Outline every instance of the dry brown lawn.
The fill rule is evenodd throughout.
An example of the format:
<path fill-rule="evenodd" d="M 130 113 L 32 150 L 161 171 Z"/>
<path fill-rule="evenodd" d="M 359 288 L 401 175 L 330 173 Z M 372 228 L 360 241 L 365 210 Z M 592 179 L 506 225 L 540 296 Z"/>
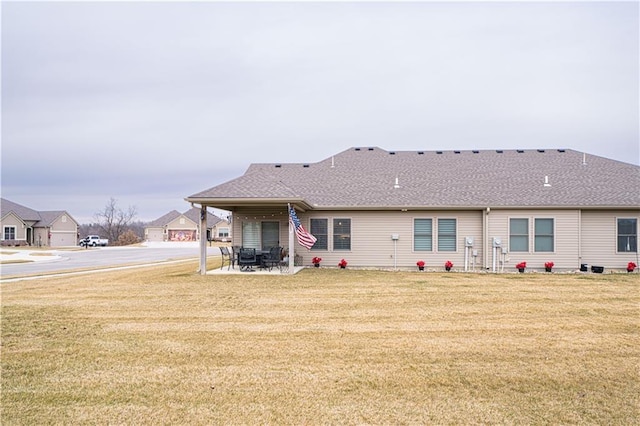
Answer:
<path fill-rule="evenodd" d="M 573 424 L 626 425 L 639 423 L 639 286 L 638 274 L 481 274 L 366 271 L 312 268 L 293 276 L 223 275 L 203 277 L 195 274 L 196 263 L 2 284 L 2 424 L 292 424 L 296 425 L 343 424 Z"/>

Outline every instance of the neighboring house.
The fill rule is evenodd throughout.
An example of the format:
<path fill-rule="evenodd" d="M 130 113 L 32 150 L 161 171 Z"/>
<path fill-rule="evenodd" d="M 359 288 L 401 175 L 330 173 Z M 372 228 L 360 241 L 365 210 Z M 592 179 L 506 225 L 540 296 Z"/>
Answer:
<path fill-rule="evenodd" d="M 78 241 L 78 223 L 65 211 L 37 211 L 2 198 L 0 209 L 0 227 L 2 231 L 1 239 L 2 245 L 22 245 L 58 247 L 63 246 L 76 246 Z"/>
<path fill-rule="evenodd" d="M 151 222 L 145 228 L 145 239 L 148 241 L 198 241 L 200 237 L 200 232 L 199 228 L 200 220 L 200 209 L 196 208 L 193 208 L 183 213 L 174 210 Z M 207 240 L 223 240 L 230 239 L 230 226 L 228 222 L 210 213 L 207 213 L 207 227 L 206 236 Z"/>
<path fill-rule="evenodd" d="M 553 261 L 555 270 L 575 270 L 585 265 L 623 270 L 630 261 L 638 263 L 638 223 L 640 219 L 640 166 L 565 149 L 441 151 L 388 151 L 378 148 L 352 148 L 317 163 L 301 164 L 252 164 L 242 176 L 185 198 L 190 203 L 232 211 L 233 244 L 261 249 L 277 244 L 288 248 L 288 203 L 295 207 L 301 222 L 318 240 L 310 251 L 295 243 L 295 252 L 308 265 L 314 256 L 322 257 L 322 265 L 335 266 L 344 257 L 350 267 L 415 268 L 417 260 L 424 260 L 427 268 L 443 269 L 447 259 L 454 263 L 454 270 L 514 270 L 517 263 L 525 261 L 528 269 L 544 270 L 544 262 Z"/>

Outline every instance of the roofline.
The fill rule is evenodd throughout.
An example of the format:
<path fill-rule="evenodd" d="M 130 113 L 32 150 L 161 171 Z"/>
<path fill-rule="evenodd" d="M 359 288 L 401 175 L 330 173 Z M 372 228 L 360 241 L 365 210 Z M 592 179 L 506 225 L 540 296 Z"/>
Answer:
<path fill-rule="evenodd" d="M 506 205 L 470 206 L 451 205 L 435 206 L 413 205 L 378 206 L 361 206 L 327 205 L 322 206 L 309 204 L 306 200 L 300 199 L 276 198 L 222 198 L 190 197 L 184 201 L 209 207 L 223 208 L 238 207 L 264 207 L 277 205 L 281 206 L 289 203 L 301 211 L 407 211 L 423 211 L 446 210 L 471 211 L 480 211 L 488 209 L 517 210 L 632 210 L 639 211 L 639 206 L 627 206 L 608 205 L 596 206 L 574 205 L 565 206 L 549 205 L 534 206 L 530 205 L 510 206 Z"/>
<path fill-rule="evenodd" d="M 232 207 L 261 207 L 278 205 L 279 206 L 290 204 L 298 210 L 303 211 L 312 210 L 315 208 L 305 200 L 300 198 L 259 198 L 255 197 L 229 198 L 189 197 L 183 199 L 192 204 L 200 204 L 201 206 L 219 208 L 224 209 Z"/>

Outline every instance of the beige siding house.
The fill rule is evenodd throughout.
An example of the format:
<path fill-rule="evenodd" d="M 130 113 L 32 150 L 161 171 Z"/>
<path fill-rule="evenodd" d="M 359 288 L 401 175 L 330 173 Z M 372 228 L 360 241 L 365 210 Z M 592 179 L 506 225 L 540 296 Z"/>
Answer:
<path fill-rule="evenodd" d="M 264 250 L 275 244 L 289 248 L 288 204 L 294 205 L 301 222 L 319 241 L 309 250 L 295 243 L 295 253 L 307 266 L 315 255 L 321 257 L 325 266 L 335 266 L 344 257 L 351 267 L 415 268 L 417 260 L 424 260 L 427 269 L 442 270 L 446 261 L 454 262 L 454 270 L 514 271 L 516 263 L 527 262 L 527 270 L 544 270 L 545 262 L 554 262 L 554 270 L 567 271 L 597 265 L 609 270 L 624 270 L 628 262 L 638 263 L 638 223 L 640 219 L 640 166 L 566 149 L 446 151 L 389 151 L 374 147 L 355 147 L 316 163 L 300 164 L 252 164 L 242 176 L 187 197 L 187 201 L 202 207 L 214 207 L 231 211 L 233 244 Z"/>
<path fill-rule="evenodd" d="M 22 245 L 59 247 L 64 246 L 75 246 L 78 241 L 78 223 L 65 211 L 38 211 L 2 198 L 1 204 L 0 227 L 2 231 L 1 239 L 2 245 Z"/>
<path fill-rule="evenodd" d="M 200 209 L 196 208 L 192 208 L 182 214 L 174 210 L 151 222 L 145 228 L 145 239 L 152 242 L 165 241 L 180 242 L 199 241 L 200 237 Z M 219 239 L 221 234 L 230 239 L 228 222 L 210 213 L 207 213 L 207 225 L 206 240 Z"/>

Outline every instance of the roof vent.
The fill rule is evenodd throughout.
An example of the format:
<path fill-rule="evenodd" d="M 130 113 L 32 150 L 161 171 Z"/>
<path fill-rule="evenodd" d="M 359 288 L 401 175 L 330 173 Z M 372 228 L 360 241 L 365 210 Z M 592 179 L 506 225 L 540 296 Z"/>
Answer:
<path fill-rule="evenodd" d="M 359 151 L 362 149 L 358 148 L 355 148 L 355 151 Z"/>
<path fill-rule="evenodd" d="M 524 153 L 524 150 L 520 149 L 518 149 L 517 152 L 520 153 Z"/>
<path fill-rule="evenodd" d="M 454 154 L 460 154 L 461 152 L 462 151 L 456 150 L 454 150 Z"/>
<path fill-rule="evenodd" d="M 443 151 L 436 151 L 436 154 L 443 154 Z"/>
<path fill-rule="evenodd" d="M 369 149 L 368 147 L 368 151 L 374 151 L 374 148 L 370 147 Z"/>
<path fill-rule="evenodd" d="M 560 153 L 565 153 L 565 149 L 558 149 L 557 151 Z"/>
<path fill-rule="evenodd" d="M 503 153 L 503 150 L 496 150 L 496 153 L 501 154 Z"/>
<path fill-rule="evenodd" d="M 396 153 L 392 151 L 388 153 L 391 155 L 395 155 Z"/>
<path fill-rule="evenodd" d="M 277 168 L 281 168 L 283 166 L 280 164 L 275 164 L 276 169 Z"/>
<path fill-rule="evenodd" d="M 309 164 L 303 164 L 303 168 L 309 168 Z"/>
<path fill-rule="evenodd" d="M 418 151 L 418 153 L 417 151 L 418 155 L 424 155 L 424 151 Z"/>
<path fill-rule="evenodd" d="M 537 151 L 540 153 L 544 153 L 546 151 L 543 149 L 538 149 Z"/>
<path fill-rule="evenodd" d="M 474 150 L 472 151 L 474 154 L 478 154 L 479 152 L 479 150 Z"/>
<path fill-rule="evenodd" d="M 396 189 L 400 188 L 399 181 L 399 179 L 396 175 L 394 187 Z"/>
<path fill-rule="evenodd" d="M 545 176 L 544 181 L 544 187 L 551 187 L 551 184 L 549 182 L 549 177 L 547 176 Z"/>

